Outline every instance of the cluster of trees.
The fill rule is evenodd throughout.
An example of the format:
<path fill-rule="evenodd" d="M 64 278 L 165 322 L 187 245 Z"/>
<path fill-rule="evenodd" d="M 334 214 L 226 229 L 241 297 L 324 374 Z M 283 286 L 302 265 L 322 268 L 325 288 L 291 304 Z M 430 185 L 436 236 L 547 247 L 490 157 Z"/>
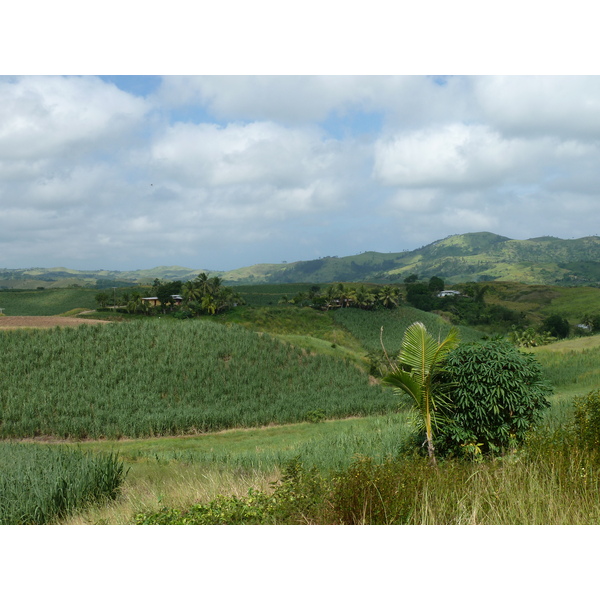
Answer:
<path fill-rule="evenodd" d="M 313 308 L 327 311 L 332 309 L 352 307 L 368 310 L 373 310 L 379 307 L 390 308 L 397 307 L 402 299 L 398 286 L 388 285 L 380 287 L 368 287 L 362 284 L 357 286 L 350 286 L 343 283 L 327 286 L 323 292 L 319 286 L 312 286 L 308 292 L 300 292 L 291 298 L 285 295 L 280 299 L 280 304 L 292 304 L 298 306 L 309 306 Z"/>
<path fill-rule="evenodd" d="M 231 288 L 222 285 L 222 279 L 216 276 L 209 278 L 206 273 L 201 273 L 194 280 L 188 281 L 181 286 L 181 294 L 183 302 L 183 307 L 182 311 L 185 316 L 195 316 L 201 314 L 210 314 L 212 315 L 224 312 L 238 305 L 244 304 L 244 301 L 240 294 Z"/>
<path fill-rule="evenodd" d="M 436 453 L 473 456 L 499 452 L 522 444 L 527 433 L 549 405 L 546 397 L 551 390 L 541 377 L 541 368 L 532 355 L 521 352 L 508 342 L 495 340 L 459 345 L 457 329 L 452 330 L 444 340 L 438 341 L 426 329 L 422 323 L 415 322 L 406 330 L 397 360 L 390 363 L 391 370 L 383 379 L 383 383 L 393 387 L 411 402 L 416 413 L 430 460 L 434 465 Z"/>
<path fill-rule="evenodd" d="M 179 318 L 187 318 L 205 314 L 218 314 L 244 302 L 240 295 L 231 288 L 223 286 L 223 280 L 218 277 L 210 277 L 205 273 L 201 273 L 193 280 L 185 282 L 180 281 L 166 282 L 155 279 L 148 297 L 154 297 L 158 302 L 156 306 L 151 302 L 145 299 L 140 292 L 124 292 L 119 295 L 101 292 L 96 295 L 96 300 L 102 308 L 111 305 L 132 314 L 142 314 L 151 315 L 159 313 L 165 314 L 170 313 Z"/>
<path fill-rule="evenodd" d="M 563 316 L 555 314 L 547 317 L 539 327 L 528 326 L 527 328 L 514 326 L 509 335 L 509 340 L 517 346 L 526 347 L 536 347 L 548 344 L 559 339 L 563 339 L 568 337 L 571 331 L 570 325 L 567 319 Z"/>
<path fill-rule="evenodd" d="M 406 300 L 414 307 L 428 312 L 437 311 L 443 311 L 449 315 L 453 323 L 474 326 L 483 325 L 494 326 L 504 329 L 514 326 L 522 327 L 527 325 L 527 320 L 525 315 L 502 306 L 485 302 L 485 295 L 488 290 L 488 286 L 475 283 L 470 283 L 463 286 L 461 294 L 438 297 L 439 292 L 444 289 L 444 281 L 438 277 L 431 277 L 428 283 L 416 281 L 413 276 L 406 279 L 407 285 Z"/>

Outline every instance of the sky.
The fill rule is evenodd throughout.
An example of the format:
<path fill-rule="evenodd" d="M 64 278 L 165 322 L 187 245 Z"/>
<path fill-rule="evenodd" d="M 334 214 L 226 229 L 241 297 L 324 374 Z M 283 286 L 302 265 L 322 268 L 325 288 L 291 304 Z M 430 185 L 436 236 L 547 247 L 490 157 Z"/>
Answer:
<path fill-rule="evenodd" d="M 107 0 L 92 13 L 66 0 L 51 5 L 25 0 L 10 7 L 0 45 L 0 242 L 0 268 L 55 267 L 125 270 L 171 265 L 212 270 L 357 254 L 365 251 L 396 252 L 413 249 L 453 234 L 487 231 L 518 239 L 549 235 L 568 238 L 599 234 L 600 78 L 595 74 L 594 19 L 584 19 L 585 5 L 573 0 L 571 13 L 545 3 L 542 21 L 536 3 L 507 0 L 495 12 L 467 0 L 446 3 L 429 0 L 386 14 L 388 3 L 372 0 L 366 12 L 362 3 L 305 0 L 300 11 L 269 0 L 258 0 L 252 4 L 230 1 L 191 10 L 194 4 L 173 0 L 168 11 L 156 3 L 145 3 L 143 8 Z"/>
<path fill-rule="evenodd" d="M 0 77 L 0 267 L 11 268 L 64 266 L 69 268 L 125 270 L 170 265 L 225 271 L 255 264 L 352 255 L 365 251 L 394 252 L 416 248 L 453 234 L 488 231 L 518 239 L 549 235 L 566 238 L 600 234 L 600 76 L 328 76 L 324 75 L 92 76 L 29 75 Z"/>

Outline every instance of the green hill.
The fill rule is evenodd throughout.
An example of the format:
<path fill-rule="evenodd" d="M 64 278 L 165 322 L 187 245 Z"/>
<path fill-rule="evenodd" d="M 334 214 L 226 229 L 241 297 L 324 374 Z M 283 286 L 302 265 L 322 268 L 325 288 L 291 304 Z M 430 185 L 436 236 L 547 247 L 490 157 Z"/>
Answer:
<path fill-rule="evenodd" d="M 166 280 L 190 280 L 203 271 L 223 278 L 226 284 L 289 283 L 309 282 L 315 283 L 344 282 L 402 282 L 408 275 L 417 274 L 421 280 L 439 275 L 449 284 L 470 281 L 513 281 L 531 284 L 560 285 L 600 285 L 600 238 L 595 236 L 566 240 L 548 236 L 522 240 L 516 240 L 487 232 L 452 235 L 412 251 L 385 253 L 371 251 L 347 257 L 328 256 L 313 260 L 279 264 L 259 264 L 228 271 L 213 271 L 174 266 L 132 271 L 76 271 L 63 268 L 45 269 L 0 269 L 0 288 L 64 287 L 75 284 L 92 287 L 119 281 L 128 283 L 149 284 L 156 278 Z"/>

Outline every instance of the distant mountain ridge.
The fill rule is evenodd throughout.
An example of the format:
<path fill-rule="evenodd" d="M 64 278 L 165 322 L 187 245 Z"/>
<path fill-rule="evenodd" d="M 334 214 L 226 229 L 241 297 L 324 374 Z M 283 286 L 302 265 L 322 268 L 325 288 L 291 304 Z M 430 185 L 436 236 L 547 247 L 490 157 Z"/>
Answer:
<path fill-rule="evenodd" d="M 259 264 L 228 271 L 215 271 L 174 266 L 132 271 L 79 271 L 58 267 L 50 269 L 0 269 L 0 287 L 63 287 L 69 285 L 102 286 L 114 282 L 127 282 L 131 284 L 151 283 L 156 278 L 163 280 L 190 280 L 202 272 L 221 277 L 227 284 L 296 283 L 302 282 L 321 283 L 351 281 L 402 283 L 407 276 L 415 273 L 421 280 L 437 275 L 449 283 L 501 280 L 533 284 L 560 285 L 600 285 L 600 237 L 592 236 L 568 240 L 547 236 L 523 240 L 517 240 L 487 232 L 480 232 L 449 236 L 415 250 L 391 253 L 365 252 L 354 256 L 340 257 L 331 256 L 286 264 Z"/>

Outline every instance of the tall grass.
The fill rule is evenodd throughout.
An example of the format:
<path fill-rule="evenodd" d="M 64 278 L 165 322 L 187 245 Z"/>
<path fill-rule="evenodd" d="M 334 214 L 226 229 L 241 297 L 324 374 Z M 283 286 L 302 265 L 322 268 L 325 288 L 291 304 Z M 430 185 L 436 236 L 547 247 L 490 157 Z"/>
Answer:
<path fill-rule="evenodd" d="M 156 319 L 110 326 L 30 331 L 6 331 L 0 333 L 3 359 L 0 363 L 0 436 L 5 438 L 49 435 L 64 438 L 133 437 L 183 434 L 302 421 L 316 410 L 328 418 L 384 413 L 397 404 L 391 392 L 369 384 L 368 377 L 349 363 L 326 356 L 309 354 L 266 335 L 259 335 L 239 327 L 194 320 L 183 322 Z"/>
<path fill-rule="evenodd" d="M 248 471 L 270 472 L 288 461 L 297 457 L 304 464 L 315 467 L 324 472 L 349 466 L 355 455 L 371 456 L 377 463 L 391 456 L 397 456 L 405 450 L 414 431 L 404 413 L 391 413 L 386 415 L 311 424 L 300 424 L 251 430 L 233 431 L 182 438 L 159 438 L 116 442 L 104 441 L 87 443 L 83 446 L 104 453 L 118 450 L 123 459 L 137 462 L 147 460 L 161 464 L 166 464 L 175 461 L 210 467 L 221 466 Z"/>
<path fill-rule="evenodd" d="M 554 388 L 564 391 L 570 390 L 577 391 L 584 389 L 589 389 L 600 386 L 600 347 L 585 348 L 581 350 L 574 350 L 557 352 L 552 350 L 552 345 L 536 349 L 535 356 L 542 367 L 544 375 Z"/>
<path fill-rule="evenodd" d="M 437 468 L 430 467 L 425 458 L 399 457 L 378 463 L 366 457 L 357 457 L 348 468 L 325 476 L 295 460 L 286 465 L 281 482 L 272 495 L 254 491 L 243 497 L 218 497 L 207 504 L 194 505 L 183 511 L 164 508 L 158 512 L 137 516 L 136 522 L 146 524 L 206 524 L 229 523 L 295 524 L 304 523 L 322 524 L 455 525 L 527 525 L 600 524 L 600 472 L 597 459 L 567 447 L 550 449 L 534 446 L 518 454 L 510 455 L 498 460 L 476 463 L 461 461 L 441 461 Z"/>
<path fill-rule="evenodd" d="M 0 524 L 44 524 L 53 522 L 77 510 L 95 503 L 115 499 L 124 478 L 124 465 L 115 455 L 93 455 L 66 448 L 28 444 L 1 443 L 0 448 Z"/>

